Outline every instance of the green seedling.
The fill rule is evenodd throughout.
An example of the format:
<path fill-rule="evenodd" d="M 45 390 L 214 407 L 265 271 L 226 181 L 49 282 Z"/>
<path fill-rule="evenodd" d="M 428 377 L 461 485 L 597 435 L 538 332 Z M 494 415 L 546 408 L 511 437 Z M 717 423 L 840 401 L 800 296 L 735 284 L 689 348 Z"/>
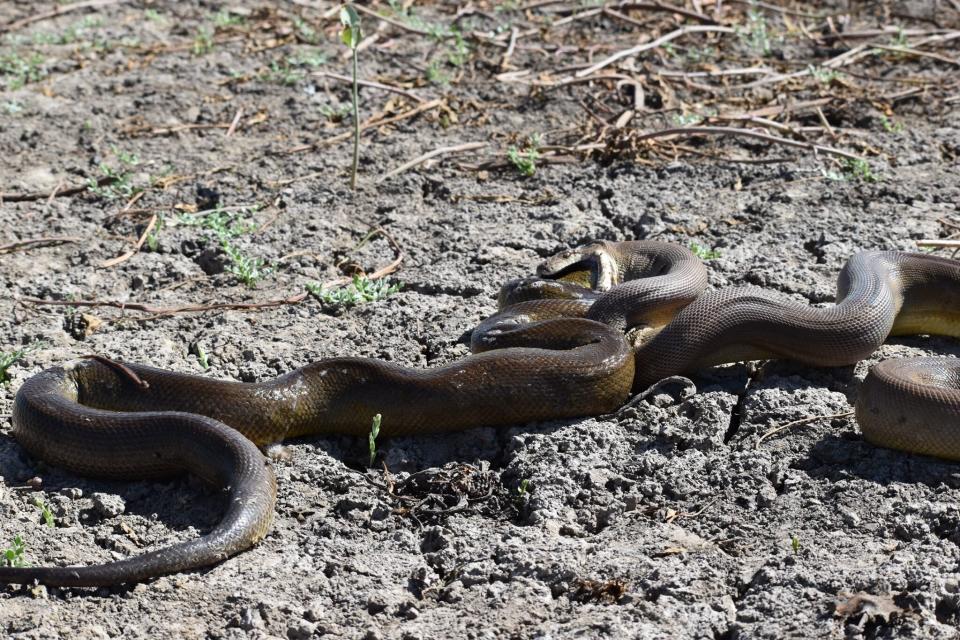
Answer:
<path fill-rule="evenodd" d="M 353 134 L 353 158 L 351 170 L 351 189 L 356 191 L 356 182 L 359 159 L 360 128 L 358 98 L 358 47 L 362 38 L 362 32 L 358 13 L 350 4 L 342 6 L 340 13 L 340 20 L 343 26 L 341 37 L 342 42 L 351 49 L 352 69 L 352 91 L 354 130 Z"/>
<path fill-rule="evenodd" d="M 245 209 L 234 211 L 229 211 L 219 208 L 208 212 L 195 214 L 187 213 L 180 214 L 177 219 L 177 223 L 186 226 L 197 226 L 214 232 L 219 239 L 225 238 L 230 239 L 256 230 L 256 225 L 248 219 L 249 212 Z"/>
<path fill-rule="evenodd" d="M 137 186 L 132 183 L 132 174 L 129 170 L 138 165 L 140 161 L 136 154 L 126 152 L 112 145 L 111 149 L 121 169 L 102 161 L 98 166 L 100 177 L 92 177 L 87 180 L 87 187 L 89 192 L 97 196 L 109 200 L 122 199 L 128 199 L 137 193 L 143 191 L 142 187 Z M 99 183 L 105 180 L 104 185 Z"/>
<path fill-rule="evenodd" d="M 368 438 L 369 456 L 369 467 L 373 467 L 376 455 L 376 439 L 379 435 L 382 419 L 382 415 L 379 413 L 373 416 L 371 428 Z"/>
<path fill-rule="evenodd" d="M 324 304 L 336 308 L 347 308 L 357 305 L 381 300 L 399 291 L 402 287 L 401 283 L 390 284 L 384 280 L 371 280 L 365 276 L 355 275 L 351 284 L 347 286 L 324 290 L 319 284 L 313 283 L 307 285 L 307 290 Z"/>
<path fill-rule="evenodd" d="M 828 85 L 841 76 L 841 73 L 836 70 L 823 68 L 812 65 L 808 65 L 807 69 L 809 73 L 818 83 Z"/>
<path fill-rule="evenodd" d="M 272 271 L 267 265 L 266 261 L 258 257 L 250 257 L 243 254 L 225 238 L 221 238 L 221 246 L 231 262 L 225 269 L 235 276 L 246 286 L 252 287 L 260 280 Z"/>
<path fill-rule="evenodd" d="M 869 163 L 865 160 L 858 158 L 856 159 L 846 159 L 844 163 L 844 172 L 854 178 L 868 182 L 875 182 L 879 179 L 873 174 Z"/>
<path fill-rule="evenodd" d="M 240 25 L 244 24 L 245 20 L 243 16 L 231 12 L 227 10 L 219 10 L 214 16 L 214 24 L 218 27 L 223 28 Z"/>
<path fill-rule="evenodd" d="M 27 354 L 44 346 L 44 342 L 36 341 L 20 349 L 7 353 L 0 353 L 0 383 L 5 383 L 9 382 L 10 378 L 8 371 L 10 367 L 23 358 Z"/>
<path fill-rule="evenodd" d="M 740 33 L 741 37 L 753 51 L 763 56 L 768 56 L 771 52 L 771 43 L 764 14 L 752 8 L 747 15 L 747 23 L 746 30 Z"/>
<path fill-rule="evenodd" d="M 903 131 L 904 127 L 902 123 L 893 121 L 885 116 L 881 115 L 880 120 L 882 126 L 886 132 L 891 133 L 898 133 Z"/>
<path fill-rule="evenodd" d="M 5 566 L 10 567 L 21 567 L 26 566 L 24 557 L 25 551 L 25 544 L 23 538 L 19 535 L 14 537 L 11 547 L 7 548 L 2 551 L 2 558 Z"/>
<path fill-rule="evenodd" d="M 201 26 L 198 29 L 193 41 L 192 51 L 195 56 L 200 56 L 211 52 L 214 47 L 213 34 L 213 30 L 206 26 Z"/>
<path fill-rule="evenodd" d="M 197 344 L 196 351 L 198 362 L 204 370 L 209 369 L 210 365 L 208 357 L 205 351 L 201 345 Z"/>
<path fill-rule="evenodd" d="M 529 490 L 529 479 L 522 479 L 517 489 L 517 500 L 522 502 L 526 500 L 528 496 Z"/>
<path fill-rule="evenodd" d="M 43 79 L 47 74 L 43 67 L 45 60 L 43 56 L 38 53 L 31 53 L 27 58 L 15 53 L 0 55 L 0 77 L 5 80 L 6 89 L 12 91 L 18 90 L 27 84 L 37 82 Z"/>
<path fill-rule="evenodd" d="M 536 173 L 536 163 L 540 156 L 539 151 L 540 137 L 537 133 L 531 136 L 527 145 L 522 151 L 514 146 L 509 147 L 507 154 L 510 161 L 523 176 L 530 177 Z"/>
<path fill-rule="evenodd" d="M 703 117 L 701 115 L 694 113 L 685 113 L 683 114 L 676 114 L 672 117 L 674 124 L 680 127 L 684 127 L 696 125 L 703 121 Z"/>
<path fill-rule="evenodd" d="M 50 509 L 45 503 L 43 499 L 38 496 L 34 497 L 34 503 L 41 511 L 42 516 L 46 526 L 51 528 L 55 527 L 55 522 L 53 514 Z"/>
<path fill-rule="evenodd" d="M 690 250 L 698 257 L 703 260 L 709 260 L 718 258 L 722 255 L 720 252 L 712 249 L 708 249 L 692 241 L 689 246 Z"/>
<path fill-rule="evenodd" d="M 293 16 L 293 23 L 298 35 L 305 41 L 312 44 L 319 42 L 319 37 L 315 29 L 308 23 L 298 16 Z"/>
<path fill-rule="evenodd" d="M 795 535 L 791 535 L 791 547 L 794 555 L 798 555 L 801 545 L 799 537 Z"/>

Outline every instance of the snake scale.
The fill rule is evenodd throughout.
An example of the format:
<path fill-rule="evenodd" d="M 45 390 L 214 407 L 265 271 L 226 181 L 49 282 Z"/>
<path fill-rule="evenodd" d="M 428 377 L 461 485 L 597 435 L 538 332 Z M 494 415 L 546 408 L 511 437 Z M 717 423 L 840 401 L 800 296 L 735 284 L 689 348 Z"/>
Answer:
<path fill-rule="evenodd" d="M 960 263 L 927 255 L 896 252 L 867 252 L 852 256 L 839 275 L 836 305 L 821 308 L 804 305 L 756 287 L 735 287 L 706 291 L 707 272 L 700 260 L 684 247 L 651 241 L 596 243 L 554 255 L 538 268 L 538 277 L 509 282 L 501 291 L 501 311 L 479 325 L 472 337 L 473 356 L 424 371 L 368 358 L 328 358 L 266 382 L 250 384 L 216 380 L 139 365 L 112 366 L 90 358 L 43 371 L 26 381 L 15 396 L 13 435 L 32 456 L 79 474 L 112 479 L 149 479 L 190 472 L 228 493 L 226 513 L 216 528 L 199 538 L 106 564 L 69 567 L 0 567 L 0 582 L 76 586 L 97 586 L 130 583 L 213 564 L 255 544 L 270 528 L 276 494 L 274 473 L 258 447 L 306 434 L 367 434 L 372 415 L 382 413 L 382 436 L 438 432 L 603 414 L 618 409 L 631 393 L 663 378 L 722 363 L 765 358 L 788 358 L 816 366 L 850 365 L 870 355 L 888 336 L 918 333 L 960 336 Z M 875 366 L 860 388 L 856 416 L 866 438 L 877 445 L 960 460 L 960 432 L 954 428 L 960 411 L 960 366 L 950 359 L 890 360 Z"/>

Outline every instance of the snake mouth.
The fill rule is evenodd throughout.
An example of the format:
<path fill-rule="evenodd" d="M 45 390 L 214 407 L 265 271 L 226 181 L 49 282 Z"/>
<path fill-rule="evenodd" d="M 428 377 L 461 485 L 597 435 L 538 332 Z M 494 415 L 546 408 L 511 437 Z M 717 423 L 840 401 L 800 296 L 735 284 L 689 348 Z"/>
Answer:
<path fill-rule="evenodd" d="M 537 268 L 538 275 L 543 278 L 567 282 L 598 291 L 607 291 L 618 283 L 618 270 L 616 261 L 602 241 L 579 248 L 568 250 L 549 258 Z"/>

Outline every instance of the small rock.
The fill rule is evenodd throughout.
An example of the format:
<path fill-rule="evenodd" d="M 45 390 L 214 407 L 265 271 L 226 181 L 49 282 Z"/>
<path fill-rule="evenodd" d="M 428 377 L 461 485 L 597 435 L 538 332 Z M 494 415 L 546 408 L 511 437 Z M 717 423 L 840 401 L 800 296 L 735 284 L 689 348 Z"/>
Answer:
<path fill-rule="evenodd" d="M 73 487 L 70 487 L 61 489 L 61 494 L 70 499 L 77 499 L 82 498 L 83 494 L 82 489 Z"/>
<path fill-rule="evenodd" d="M 93 493 L 91 496 L 94 508 L 100 515 L 106 518 L 117 517 L 125 512 L 125 503 L 123 499 L 113 494 Z"/>
<path fill-rule="evenodd" d="M 287 637 L 293 640 L 305 640 L 311 637 L 316 629 L 317 625 L 306 620 L 300 620 L 287 627 Z"/>

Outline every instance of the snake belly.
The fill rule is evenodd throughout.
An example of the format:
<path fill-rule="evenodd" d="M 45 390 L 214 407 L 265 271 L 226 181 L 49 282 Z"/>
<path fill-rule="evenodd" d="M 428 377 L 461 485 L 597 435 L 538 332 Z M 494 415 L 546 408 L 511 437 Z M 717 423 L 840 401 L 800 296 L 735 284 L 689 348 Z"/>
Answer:
<path fill-rule="evenodd" d="M 189 471 L 228 493 L 225 517 L 213 530 L 199 538 L 116 562 L 78 567 L 0 567 L 0 582 L 77 586 L 129 583 L 213 564 L 253 545 L 269 531 L 276 494 L 275 475 L 257 447 L 306 434 L 367 434 L 372 415 L 381 413 L 384 436 L 438 432 L 603 414 L 618 408 L 631 392 L 662 378 L 720 363 L 782 356 L 820 367 L 852 364 L 873 352 L 890 335 L 913 333 L 960 334 L 960 264 L 950 260 L 897 252 L 871 252 L 854 255 L 840 274 L 836 306 L 813 308 L 754 287 L 737 287 L 706 292 L 706 269 L 687 249 L 659 242 L 599 242 L 553 256 L 538 269 L 540 277 L 507 283 L 501 292 L 502 311 L 480 324 L 472 337 L 474 355 L 441 367 L 422 370 L 366 358 L 328 358 L 272 380 L 254 384 L 215 380 L 138 365 L 126 365 L 148 388 L 101 362 L 86 359 L 44 371 L 25 382 L 14 401 L 14 436 L 31 455 L 79 474 L 116 479 L 158 478 Z M 925 430 L 903 429 L 905 414 L 924 424 L 954 417 L 960 409 L 960 392 L 945 393 L 956 387 L 957 369 L 926 361 L 894 367 L 882 362 L 864 383 L 857 414 L 866 438 L 880 445 L 960 459 L 960 439 L 948 437 L 942 422 Z M 931 396 L 941 402 L 941 409 L 920 409 Z M 634 345 L 623 339 L 623 329 L 630 329 Z M 923 437 L 903 436 L 913 430 Z"/>

